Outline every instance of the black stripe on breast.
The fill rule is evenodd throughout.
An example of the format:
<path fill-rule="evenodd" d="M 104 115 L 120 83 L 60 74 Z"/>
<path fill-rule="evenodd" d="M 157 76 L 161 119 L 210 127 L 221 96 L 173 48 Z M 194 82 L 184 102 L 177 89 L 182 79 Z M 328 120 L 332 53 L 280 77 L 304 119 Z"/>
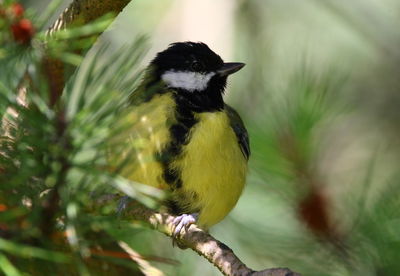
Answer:
<path fill-rule="evenodd" d="M 171 188 L 174 190 L 178 189 L 182 187 L 181 172 L 176 169 L 171 167 L 171 163 L 178 158 L 180 158 L 182 151 L 182 147 L 188 143 L 190 139 L 189 134 L 191 128 L 198 122 L 185 99 L 174 93 L 174 99 L 176 103 L 175 118 L 176 116 L 176 123 L 172 124 L 169 129 L 171 140 L 165 147 L 157 156 L 157 159 L 161 164 L 163 168 L 163 178 L 167 184 L 171 185 Z"/>

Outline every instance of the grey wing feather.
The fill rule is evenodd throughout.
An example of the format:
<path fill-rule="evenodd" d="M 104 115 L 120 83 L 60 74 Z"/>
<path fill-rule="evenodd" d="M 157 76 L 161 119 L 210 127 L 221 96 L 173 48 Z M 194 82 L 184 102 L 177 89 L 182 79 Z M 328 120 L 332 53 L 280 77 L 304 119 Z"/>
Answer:
<path fill-rule="evenodd" d="M 239 145 L 243 154 L 248 161 L 250 154 L 250 149 L 248 132 L 247 131 L 242 120 L 239 115 L 233 108 L 228 105 L 225 105 L 225 109 L 230 120 L 230 124 L 235 133 L 238 140 Z"/>

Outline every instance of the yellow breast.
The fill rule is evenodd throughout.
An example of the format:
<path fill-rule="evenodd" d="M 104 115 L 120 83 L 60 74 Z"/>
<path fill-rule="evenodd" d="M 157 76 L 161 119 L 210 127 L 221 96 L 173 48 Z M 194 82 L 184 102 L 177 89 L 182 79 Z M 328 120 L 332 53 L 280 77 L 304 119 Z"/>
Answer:
<path fill-rule="evenodd" d="M 205 229 L 217 223 L 225 217 L 235 205 L 241 194 L 244 186 L 247 168 L 247 161 L 241 151 L 235 134 L 230 125 L 229 119 L 226 113 L 222 112 L 207 112 L 195 114 L 197 122 L 190 130 L 188 143 L 182 146 L 181 154 L 169 165 L 180 173 L 182 187 L 173 191 L 173 196 L 178 201 L 185 212 L 200 212 L 198 224 Z M 172 189 L 163 178 L 163 168 L 155 157 L 155 153 L 160 151 L 171 141 L 169 127 L 176 122 L 174 114 L 175 110 L 175 104 L 170 93 L 155 96 L 150 102 L 133 107 L 131 112 L 127 112 L 126 119 L 120 124 L 129 126 L 128 130 L 113 139 L 113 143 L 118 144 L 121 150 L 115 150 L 110 153 L 110 164 L 125 164 L 118 173 L 132 180 L 163 189 Z"/>
<path fill-rule="evenodd" d="M 183 154 L 181 158 L 174 162 L 174 166 L 181 172 L 182 188 L 183 192 L 195 195 L 194 200 L 190 204 L 190 209 L 200 210 L 200 215 L 198 224 L 203 227 L 207 228 L 217 223 L 225 217 L 235 205 L 242 192 L 245 182 L 247 167 L 247 161 L 243 155 L 238 144 L 236 135 L 230 126 L 229 119 L 225 112 L 209 112 L 196 115 L 198 122 L 191 130 L 189 143 L 183 147 Z"/>

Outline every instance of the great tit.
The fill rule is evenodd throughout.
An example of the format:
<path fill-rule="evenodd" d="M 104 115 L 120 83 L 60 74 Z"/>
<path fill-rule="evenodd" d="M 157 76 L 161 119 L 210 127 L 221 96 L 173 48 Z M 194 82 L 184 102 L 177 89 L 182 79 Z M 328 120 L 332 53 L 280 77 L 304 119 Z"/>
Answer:
<path fill-rule="evenodd" d="M 204 43 L 186 42 L 178 42 L 170 45 L 166 50 L 159 52 L 151 62 L 138 89 L 131 94 L 128 113 L 123 122 L 128 128 L 124 135 L 119 135 L 114 139 L 120 146 L 120 150 L 113 151 L 113 161 L 119 160 L 125 164 L 120 173 L 131 180 L 170 191 L 165 204 L 169 212 L 177 216 L 174 222 L 174 236 L 178 235 L 184 226 L 186 230 L 193 222 L 206 230 L 223 219 L 237 203 L 245 184 L 247 169 L 247 163 L 250 153 L 248 133 L 238 113 L 231 107 L 224 103 L 223 96 L 228 76 L 244 67 L 245 63 L 226 63 Z"/>

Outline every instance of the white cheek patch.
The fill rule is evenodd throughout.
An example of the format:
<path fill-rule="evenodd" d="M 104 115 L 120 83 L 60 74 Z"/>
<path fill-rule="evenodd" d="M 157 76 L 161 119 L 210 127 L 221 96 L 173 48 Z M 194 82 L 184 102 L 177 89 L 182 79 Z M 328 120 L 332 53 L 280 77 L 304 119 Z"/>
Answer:
<path fill-rule="evenodd" d="M 169 87 L 175 88 L 179 88 L 187 90 L 191 92 L 196 91 L 200 91 L 205 90 L 210 80 L 215 74 L 213 71 L 207 74 L 203 74 L 198 72 L 182 71 L 175 71 L 171 70 L 164 73 L 161 78 Z"/>

